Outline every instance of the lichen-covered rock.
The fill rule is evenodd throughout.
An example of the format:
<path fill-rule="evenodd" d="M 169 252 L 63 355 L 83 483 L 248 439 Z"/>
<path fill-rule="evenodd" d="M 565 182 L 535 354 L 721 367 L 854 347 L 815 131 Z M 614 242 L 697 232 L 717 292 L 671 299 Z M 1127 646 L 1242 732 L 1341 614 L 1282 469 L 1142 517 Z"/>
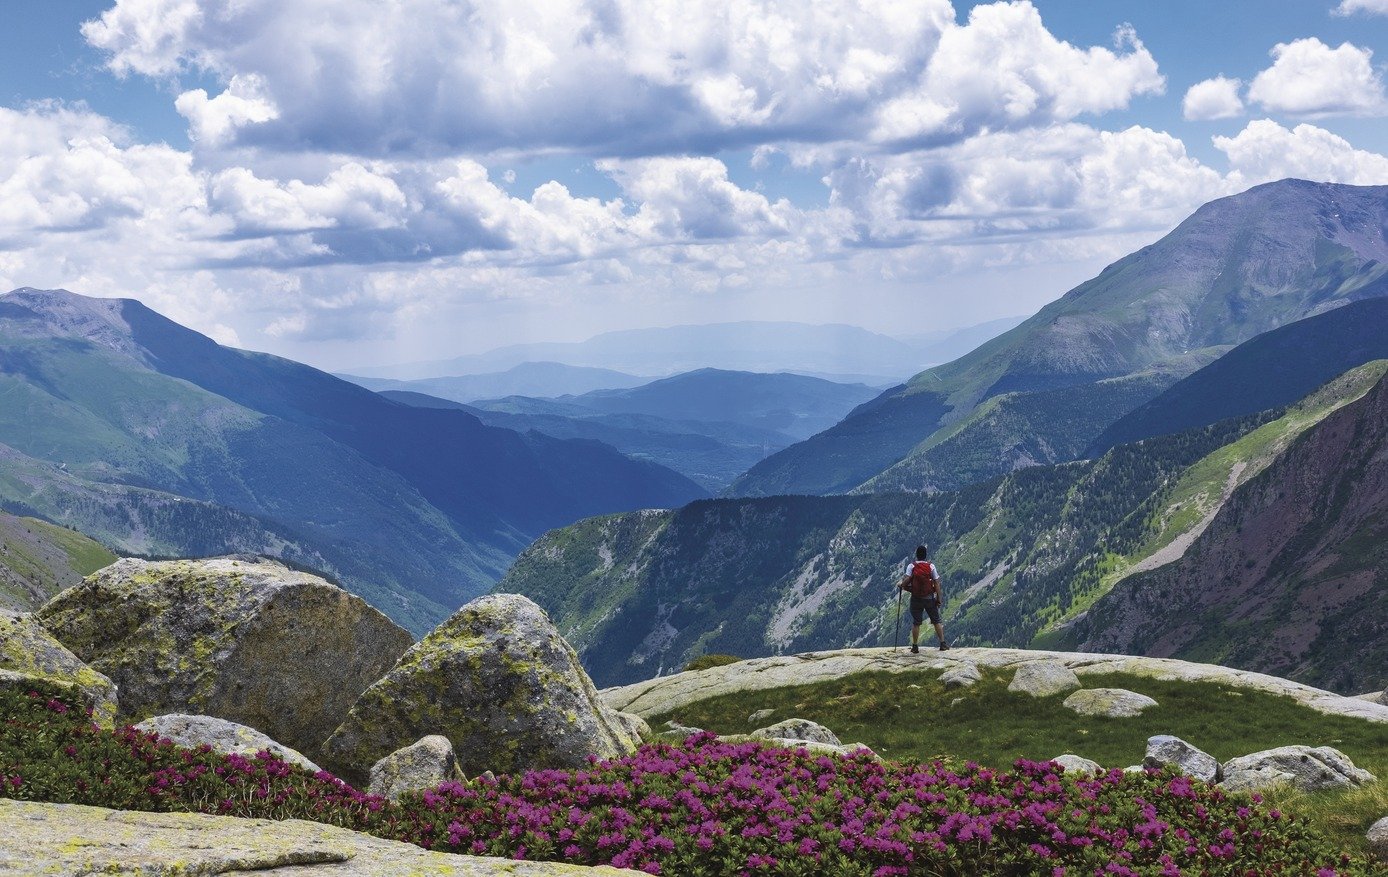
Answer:
<path fill-rule="evenodd" d="M 826 744 L 832 746 L 842 746 L 841 741 L 833 732 L 823 726 L 808 720 L 797 718 L 791 718 L 767 727 L 752 731 L 749 736 L 756 738 L 779 740 L 805 741 Z"/>
<path fill-rule="evenodd" d="M 1095 761 L 1076 755 L 1066 753 L 1051 760 L 1061 766 L 1064 773 L 1069 774 L 1080 774 L 1092 776 L 1105 772 L 1103 768 Z"/>
<path fill-rule="evenodd" d="M 621 722 L 625 728 L 629 737 L 638 743 L 653 739 L 653 732 L 645 719 L 632 713 L 613 711 L 615 718 Z"/>
<path fill-rule="evenodd" d="M 215 752 L 252 757 L 263 749 L 283 761 L 316 773 L 321 769 L 300 753 L 247 726 L 214 717 L 179 714 L 169 714 L 148 719 L 135 725 L 136 729 L 149 733 L 156 733 L 180 746 L 192 749 L 205 744 Z"/>
<path fill-rule="evenodd" d="M 1221 777 L 1221 768 L 1217 759 L 1196 747 L 1177 737 L 1169 735 L 1156 735 L 1148 738 L 1143 767 L 1159 769 L 1168 766 L 1174 766 L 1182 773 L 1208 783 L 1217 782 Z"/>
<path fill-rule="evenodd" d="M 1065 707 L 1081 715 L 1114 718 L 1136 717 L 1146 709 L 1157 706 L 1157 702 L 1149 696 L 1123 689 L 1109 688 L 1079 689 L 1069 695 L 1063 703 Z"/>
<path fill-rule="evenodd" d="M 411 642 L 409 635 L 359 598 L 319 578 L 266 559 L 229 557 L 212 559 L 153 562 L 124 558 L 55 597 L 36 614 L 39 620 L 76 655 L 117 683 L 121 718 L 130 722 L 170 713 L 212 715 L 246 725 L 312 757 L 364 689 L 386 672 Z"/>
<path fill-rule="evenodd" d="M 685 726 L 673 721 L 666 721 L 666 727 L 657 734 L 657 738 L 670 742 L 679 742 L 698 734 L 704 733 L 704 729 L 689 726 Z"/>
<path fill-rule="evenodd" d="M 21 690 L 39 681 L 48 683 L 54 688 L 70 692 L 93 710 L 93 720 L 99 725 L 109 729 L 113 727 L 117 708 L 117 688 L 111 679 L 87 665 L 50 634 L 34 617 L 0 609 L 0 686 Z"/>
<path fill-rule="evenodd" d="M 763 708 L 755 711 L 748 716 L 748 724 L 755 724 L 770 718 L 775 713 L 775 709 Z"/>
<path fill-rule="evenodd" d="M 416 792 L 434 788 L 445 782 L 459 782 L 465 779 L 458 765 L 452 745 L 448 739 L 440 735 L 429 735 L 409 746 L 384 757 L 371 768 L 367 792 L 394 800 L 408 792 Z"/>
<path fill-rule="evenodd" d="M 1367 838 L 1371 852 L 1380 860 L 1388 862 L 1388 817 L 1384 817 L 1373 824 L 1367 834 Z"/>
<path fill-rule="evenodd" d="M 1009 691 L 1026 694 L 1035 697 L 1045 697 L 1080 688 L 1081 684 L 1073 670 L 1058 661 L 1038 661 L 1033 663 L 1024 664 L 1017 669 L 1011 682 L 1008 687 Z"/>
<path fill-rule="evenodd" d="M 965 662 L 955 666 L 941 674 L 940 681 L 948 688 L 971 687 L 982 679 L 981 673 L 975 663 Z"/>
<path fill-rule="evenodd" d="M 1333 748 L 1297 745 L 1274 748 L 1233 759 L 1223 765 L 1224 787 L 1236 790 L 1255 790 L 1283 782 L 1289 783 L 1303 791 L 1348 788 L 1376 781 L 1376 777 L 1367 771 L 1357 768 L 1347 756 Z"/>
<path fill-rule="evenodd" d="M 400 877 L 404 875 L 439 877 L 638 877 L 638 872 L 605 867 L 587 867 L 557 863 L 529 862 L 431 852 L 411 844 L 386 840 L 321 823 L 293 820 L 247 819 L 200 814 L 119 811 L 79 805 L 0 800 L 0 873 L 19 875 L 75 875 L 98 874 L 149 877 L 189 877 L 193 875 L 273 875 L 285 877 Z"/>
<path fill-rule="evenodd" d="M 520 595 L 489 595 L 470 602 L 408 651 L 387 675 L 365 691 L 323 747 L 324 766 L 358 782 L 372 763 L 429 733 L 443 734 L 452 742 L 462 770 L 470 777 L 489 769 L 503 774 L 530 768 L 571 768 L 585 766 L 590 755 L 608 759 L 630 753 L 638 744 L 611 709 L 599 703 L 595 689 L 572 647 L 562 638 L 546 614 L 533 602 Z"/>

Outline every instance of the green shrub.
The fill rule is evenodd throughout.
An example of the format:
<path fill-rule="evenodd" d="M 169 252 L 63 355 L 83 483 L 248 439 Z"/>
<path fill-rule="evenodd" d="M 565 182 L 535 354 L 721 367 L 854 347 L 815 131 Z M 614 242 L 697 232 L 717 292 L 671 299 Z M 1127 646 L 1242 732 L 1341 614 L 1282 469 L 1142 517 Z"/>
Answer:
<path fill-rule="evenodd" d="M 684 667 L 685 671 L 696 671 L 736 663 L 743 659 L 732 655 L 722 654 L 706 654 L 693 659 Z"/>

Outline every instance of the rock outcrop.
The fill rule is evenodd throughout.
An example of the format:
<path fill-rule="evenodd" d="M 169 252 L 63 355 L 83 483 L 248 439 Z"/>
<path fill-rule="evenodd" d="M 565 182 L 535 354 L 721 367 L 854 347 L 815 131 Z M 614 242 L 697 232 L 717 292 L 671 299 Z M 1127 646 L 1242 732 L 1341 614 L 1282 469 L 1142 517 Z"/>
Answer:
<path fill-rule="evenodd" d="M 135 725 L 136 729 L 149 733 L 156 733 L 180 746 L 192 748 L 207 744 L 214 752 L 252 757 L 261 751 L 266 751 L 283 761 L 316 773 L 320 768 L 300 753 L 283 745 L 252 728 L 215 717 L 180 714 L 169 714 L 148 719 Z"/>
<path fill-rule="evenodd" d="M 393 800 L 408 792 L 417 792 L 433 788 L 450 781 L 460 782 L 465 779 L 458 765 L 452 745 L 448 739 L 440 735 L 430 735 L 381 759 L 370 769 L 368 794 L 379 795 Z"/>
<path fill-rule="evenodd" d="M 981 673 L 976 664 L 969 662 L 964 662 L 950 669 L 941 674 L 940 681 L 948 688 L 971 687 L 982 679 Z"/>
<path fill-rule="evenodd" d="M 756 738 L 769 739 L 777 741 L 800 741 L 820 743 L 832 746 L 842 746 L 840 739 L 829 729 L 815 722 L 798 718 L 791 718 L 767 727 L 752 731 L 749 736 Z"/>
<path fill-rule="evenodd" d="M 1114 718 L 1136 717 L 1145 710 L 1158 705 L 1154 698 L 1124 689 L 1104 688 L 1095 689 L 1081 689 L 1070 694 L 1063 703 L 1065 707 L 1081 715 Z"/>
<path fill-rule="evenodd" d="M 71 693 L 93 710 L 93 720 L 102 727 L 112 728 L 117 710 L 117 687 L 108 677 L 92 669 L 59 642 L 31 616 L 0 609 L 0 686 L 24 689 L 38 683 L 47 683 L 50 687 Z"/>
<path fill-rule="evenodd" d="M 0 800 L 0 873 L 46 875 L 109 874 L 154 877 L 273 874 L 277 877 L 398 877 L 402 875 L 433 875 L 455 877 L 616 877 L 638 873 L 614 868 L 527 862 L 431 852 L 410 844 L 389 841 L 319 823 L 296 820 L 274 821 L 195 814 L 116 811 L 96 807 Z"/>
<path fill-rule="evenodd" d="M 470 602 L 408 651 L 391 671 L 364 692 L 323 748 L 324 766 L 360 783 L 372 763 L 428 734 L 441 734 L 452 742 L 461 768 L 469 777 L 485 772 L 508 773 L 531 768 L 572 768 L 586 765 L 588 757 L 610 758 L 630 753 L 638 745 L 614 711 L 602 705 L 573 648 L 561 637 L 545 613 L 529 599 L 516 595 L 489 595 Z"/>
<path fill-rule="evenodd" d="M 1314 791 L 1348 788 L 1376 781 L 1374 775 L 1355 766 L 1347 756 L 1333 748 L 1296 745 L 1270 749 L 1233 759 L 1223 765 L 1223 784 L 1227 789 L 1239 791 L 1255 791 L 1283 783 L 1287 783 L 1302 791 Z"/>
<path fill-rule="evenodd" d="M 1221 776 L 1221 766 L 1217 759 L 1196 747 L 1177 737 L 1168 735 L 1156 735 L 1148 739 L 1143 767 L 1158 769 L 1169 766 L 1175 767 L 1182 773 L 1208 783 L 1217 782 Z"/>
<path fill-rule="evenodd" d="M 1045 660 L 1019 666 L 1008 688 L 1009 691 L 1026 694 L 1035 697 L 1045 697 L 1080 688 L 1081 684 L 1076 674 L 1063 663 Z"/>
<path fill-rule="evenodd" d="M 959 648 L 927 657 L 895 653 L 887 648 L 833 650 L 746 660 L 729 666 L 659 677 L 602 691 L 603 702 L 616 709 L 632 712 L 647 718 L 666 717 L 688 705 L 723 694 L 772 689 L 828 681 L 868 671 L 902 674 L 907 685 L 913 673 L 936 675 L 965 663 L 1002 672 L 1042 661 L 1064 664 L 1082 679 L 1092 674 L 1126 673 L 1165 681 L 1204 681 L 1281 696 L 1324 714 L 1354 717 L 1377 723 L 1388 723 L 1388 706 L 1343 696 L 1278 677 L 1216 665 L 1135 656 L 992 648 Z"/>
<path fill-rule="evenodd" d="M 1373 824 L 1366 835 L 1372 853 L 1380 860 L 1388 863 L 1388 817 L 1384 817 Z"/>
<path fill-rule="evenodd" d="M 215 559 L 153 562 L 125 558 L 55 597 L 36 616 L 59 641 L 118 685 L 120 717 L 131 722 L 167 713 L 213 715 L 254 728 L 310 757 L 340 722 L 360 693 L 389 669 L 412 640 L 407 633 L 361 599 L 319 578 L 266 559 L 228 557 Z"/>

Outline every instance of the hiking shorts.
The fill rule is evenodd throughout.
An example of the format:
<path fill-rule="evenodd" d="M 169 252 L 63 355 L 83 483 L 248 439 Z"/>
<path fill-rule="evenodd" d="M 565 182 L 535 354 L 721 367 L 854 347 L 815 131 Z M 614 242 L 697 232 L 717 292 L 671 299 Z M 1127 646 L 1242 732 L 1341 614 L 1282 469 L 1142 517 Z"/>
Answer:
<path fill-rule="evenodd" d="M 941 624 L 938 599 L 934 597 L 918 597 L 912 596 L 909 605 L 911 616 L 915 625 L 922 625 L 924 615 L 928 614 L 932 624 Z"/>

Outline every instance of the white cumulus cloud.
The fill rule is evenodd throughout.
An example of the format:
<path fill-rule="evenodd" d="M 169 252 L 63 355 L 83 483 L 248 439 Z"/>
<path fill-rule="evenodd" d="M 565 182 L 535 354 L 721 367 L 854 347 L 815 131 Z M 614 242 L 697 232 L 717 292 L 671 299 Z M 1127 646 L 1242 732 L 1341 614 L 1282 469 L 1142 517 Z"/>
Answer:
<path fill-rule="evenodd" d="M 1239 79 L 1218 76 L 1192 85 L 1183 99 L 1183 115 L 1188 120 L 1212 120 L 1236 117 L 1244 113 L 1244 104 L 1239 94 L 1242 83 Z"/>
<path fill-rule="evenodd" d="M 1270 120 L 1255 120 L 1235 137 L 1213 137 L 1214 146 L 1227 155 L 1231 166 L 1231 177 L 1239 188 L 1291 177 L 1318 181 L 1365 185 L 1388 185 L 1388 156 L 1354 148 L 1348 141 L 1324 129 L 1304 123 L 1288 129 Z"/>
<path fill-rule="evenodd" d="M 1334 11 L 1336 15 L 1347 16 L 1359 13 L 1382 15 L 1388 15 L 1388 0 L 1341 0 L 1340 4 Z"/>
<path fill-rule="evenodd" d="M 1313 37 L 1278 44 L 1270 51 L 1275 63 L 1252 79 L 1248 92 L 1249 100 L 1269 111 L 1305 116 L 1351 115 L 1377 115 L 1388 111 L 1388 103 L 1381 74 L 1372 65 L 1372 51 L 1346 42 L 1335 49 Z"/>

